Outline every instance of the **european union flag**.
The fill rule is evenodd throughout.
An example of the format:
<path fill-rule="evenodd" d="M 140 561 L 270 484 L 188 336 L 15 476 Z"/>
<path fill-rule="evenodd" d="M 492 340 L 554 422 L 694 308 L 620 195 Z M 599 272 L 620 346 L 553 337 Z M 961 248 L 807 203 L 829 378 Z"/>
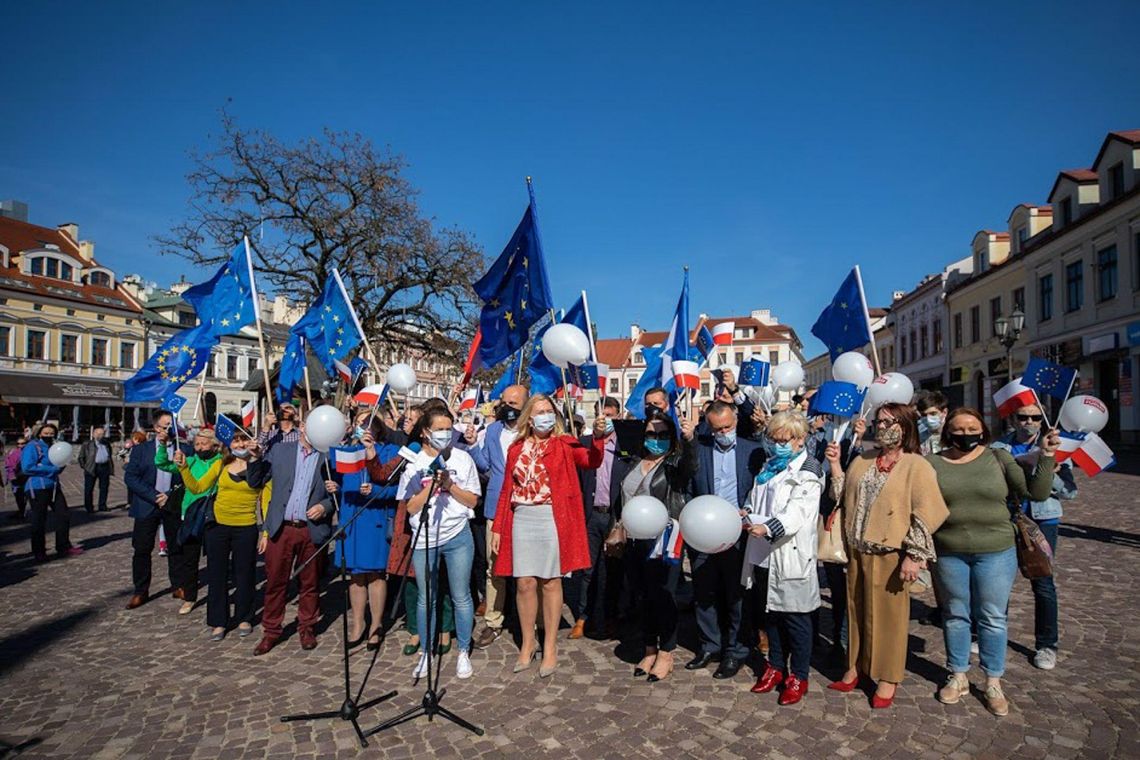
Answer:
<path fill-rule="evenodd" d="M 226 416 L 219 414 L 216 418 L 214 433 L 217 439 L 226 446 L 230 446 L 235 435 L 239 430 L 239 426 Z"/>
<path fill-rule="evenodd" d="M 696 339 L 696 347 L 706 363 L 715 349 L 715 343 L 711 332 L 706 326 L 702 325 L 699 330 Z"/>
<path fill-rule="evenodd" d="M 366 369 L 370 368 L 365 360 L 359 356 L 354 358 L 350 361 L 348 366 L 353 378 L 354 383 Z"/>
<path fill-rule="evenodd" d="M 124 382 L 124 400 L 128 402 L 159 401 L 175 391 L 192 378 L 198 375 L 208 364 L 211 351 L 218 341 L 209 324 L 202 324 L 175 334 L 160 347 L 133 376 Z"/>
<path fill-rule="evenodd" d="M 331 377 L 336 373 L 334 361 L 343 359 L 360 345 L 362 338 L 356 326 L 353 310 L 334 272 L 328 280 L 321 296 L 291 330 L 304 336 Z"/>
<path fill-rule="evenodd" d="M 571 365 L 569 370 L 571 382 L 583 390 L 591 389 L 596 390 L 603 390 L 602 381 L 608 376 L 608 367 L 592 361 L 579 365 Z"/>
<path fill-rule="evenodd" d="M 187 402 L 187 399 L 173 392 L 163 397 L 161 401 L 161 408 L 174 414 L 177 415 Z"/>
<path fill-rule="evenodd" d="M 534 338 L 531 357 L 527 370 L 530 380 L 530 394 L 540 393 L 550 395 L 555 393 L 562 385 L 562 370 L 547 359 L 542 351 L 542 341 L 546 332 L 554 322 L 545 322 L 536 332 Z"/>
<path fill-rule="evenodd" d="M 302 335 L 291 330 L 278 371 L 278 385 L 274 395 L 279 403 L 284 403 L 292 398 L 293 392 L 303 381 L 306 358 L 305 340 Z"/>
<path fill-rule="evenodd" d="M 859 390 L 855 384 L 841 381 L 826 381 L 819 387 L 818 391 L 812 398 L 810 403 L 809 414 L 829 414 L 844 417 L 852 417 L 858 415 L 861 411 L 865 392 Z"/>
<path fill-rule="evenodd" d="M 1022 385 L 1063 400 L 1067 398 L 1077 375 L 1077 371 L 1036 357 L 1031 357 L 1021 379 Z"/>
<path fill-rule="evenodd" d="M 769 362 L 753 358 L 746 361 L 741 368 L 739 382 L 741 384 L 756 387 L 766 387 L 769 383 L 771 366 Z"/>
<path fill-rule="evenodd" d="M 524 353 L 524 349 L 520 349 L 515 354 L 511 362 L 509 362 L 501 376 L 491 391 L 488 397 L 491 401 L 500 399 L 503 392 L 510 386 L 518 383 L 521 373 Z"/>
<path fill-rule="evenodd" d="M 212 333 L 218 337 L 235 333 L 241 328 L 255 321 L 256 288 L 251 278 L 251 266 L 248 256 L 248 239 L 244 239 L 234 250 L 230 258 L 209 281 L 191 287 L 182 294 L 183 300 L 192 305 L 197 313 L 202 324 L 209 325 Z"/>
<path fill-rule="evenodd" d="M 483 302 L 480 318 L 481 342 L 479 349 L 479 357 L 484 366 L 493 366 L 506 359 L 526 343 L 529 329 L 554 307 L 538 228 L 533 190 L 528 182 L 530 197 L 529 204 L 512 238 L 484 276 L 474 284 L 474 289 Z"/>
<path fill-rule="evenodd" d="M 824 309 L 811 329 L 812 333 L 828 347 L 832 361 L 843 352 L 861 348 L 872 340 L 859 270 L 856 266 L 845 279 L 829 305 Z"/>

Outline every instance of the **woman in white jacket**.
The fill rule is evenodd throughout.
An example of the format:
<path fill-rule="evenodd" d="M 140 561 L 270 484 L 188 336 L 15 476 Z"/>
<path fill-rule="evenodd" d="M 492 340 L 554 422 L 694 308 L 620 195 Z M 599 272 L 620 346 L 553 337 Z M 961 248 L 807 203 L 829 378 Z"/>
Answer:
<path fill-rule="evenodd" d="M 823 489 L 823 466 L 804 449 L 809 430 L 806 418 L 800 412 L 781 412 L 772 417 L 766 431 L 773 444 L 772 452 L 751 490 L 747 517 L 749 532 L 741 583 L 760 592 L 766 589 L 766 626 L 770 650 L 765 670 L 752 688 L 753 693 L 766 693 L 784 684 L 778 703 L 786 706 L 799 702 L 807 690 L 812 647 L 812 613 L 821 605 L 816 563 L 819 504 Z"/>

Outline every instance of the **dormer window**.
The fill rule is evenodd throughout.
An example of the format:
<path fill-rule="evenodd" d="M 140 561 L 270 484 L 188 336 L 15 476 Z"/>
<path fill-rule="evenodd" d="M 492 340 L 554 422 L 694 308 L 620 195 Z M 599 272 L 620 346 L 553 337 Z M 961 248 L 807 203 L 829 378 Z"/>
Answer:
<path fill-rule="evenodd" d="M 69 264 L 58 259 L 45 256 L 41 256 L 30 259 L 30 274 L 69 281 L 73 281 L 73 267 Z"/>
<path fill-rule="evenodd" d="M 984 272 L 988 270 L 990 265 L 989 260 L 989 253 L 988 248 L 983 248 L 976 253 L 976 270 L 979 272 Z"/>
<path fill-rule="evenodd" d="M 90 274 L 89 279 L 90 284 L 93 285 L 105 287 L 110 287 L 111 281 L 110 276 L 105 272 L 99 271 L 95 271 Z"/>

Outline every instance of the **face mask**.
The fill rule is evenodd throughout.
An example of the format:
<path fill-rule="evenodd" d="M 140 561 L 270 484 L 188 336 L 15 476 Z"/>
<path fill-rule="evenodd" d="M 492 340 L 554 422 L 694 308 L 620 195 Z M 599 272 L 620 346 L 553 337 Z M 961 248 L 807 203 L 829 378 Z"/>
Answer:
<path fill-rule="evenodd" d="M 236 458 L 245 460 L 249 458 L 250 454 L 249 450 L 243 449 L 232 449 L 231 454 Z"/>
<path fill-rule="evenodd" d="M 444 449 L 451 446 L 451 429 L 450 427 L 445 431 L 432 431 L 427 439 L 431 444 L 432 448 L 437 450 Z"/>
<path fill-rule="evenodd" d="M 719 432 L 714 435 L 716 444 L 723 449 L 728 449 L 735 445 L 737 436 L 736 431 L 729 431 L 727 432 Z"/>
<path fill-rule="evenodd" d="M 942 425 L 942 419 L 939 413 L 925 415 L 924 419 L 927 427 L 930 430 L 939 430 Z"/>
<path fill-rule="evenodd" d="M 785 458 L 790 458 L 795 452 L 791 442 L 773 443 L 772 452 L 774 457 L 782 459 Z"/>
<path fill-rule="evenodd" d="M 651 455 L 656 457 L 666 455 L 670 448 L 670 441 L 654 438 L 647 438 L 644 442 L 645 450 Z"/>
<path fill-rule="evenodd" d="M 554 429 L 556 421 L 556 415 L 552 412 L 535 414 L 532 418 L 534 429 L 539 432 L 548 432 Z"/>
<path fill-rule="evenodd" d="M 361 439 L 365 436 L 366 432 L 364 428 L 360 426 L 356 426 L 353 431 L 353 435 L 357 440 Z"/>
<path fill-rule="evenodd" d="M 54 442 L 55 439 L 54 436 L 45 436 L 40 439 L 45 445 L 50 447 Z"/>
<path fill-rule="evenodd" d="M 650 419 L 660 415 L 666 414 L 660 408 L 651 405 L 647 405 L 645 409 L 645 418 Z"/>
<path fill-rule="evenodd" d="M 886 449 L 898 447 L 901 443 L 902 437 L 902 431 L 900 427 L 893 425 L 889 427 L 877 427 L 875 431 L 875 440 L 881 447 Z"/>
<path fill-rule="evenodd" d="M 508 424 L 514 424 L 517 420 L 520 414 L 519 410 L 507 405 L 502 405 L 497 412 L 497 418 L 502 421 Z"/>
<path fill-rule="evenodd" d="M 614 430 L 614 423 L 612 418 L 606 417 L 605 420 L 605 431 L 606 435 L 612 434 Z"/>
<path fill-rule="evenodd" d="M 981 442 L 983 436 L 979 434 L 956 434 L 948 436 L 953 446 L 963 452 L 968 453 L 975 449 Z"/>
<path fill-rule="evenodd" d="M 1028 423 L 1030 424 L 1019 423 L 1016 431 L 1018 439 L 1023 442 L 1029 441 L 1038 435 L 1040 431 L 1040 425 L 1036 423 Z"/>

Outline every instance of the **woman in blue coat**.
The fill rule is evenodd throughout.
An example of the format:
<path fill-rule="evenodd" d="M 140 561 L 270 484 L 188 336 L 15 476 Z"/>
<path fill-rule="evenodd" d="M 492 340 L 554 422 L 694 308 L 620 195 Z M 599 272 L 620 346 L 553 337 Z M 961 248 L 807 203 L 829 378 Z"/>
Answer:
<path fill-rule="evenodd" d="M 82 549 L 72 546 L 69 537 L 70 519 L 66 500 L 59 485 L 59 476 L 63 469 L 51 463 L 47 452 L 55 441 L 58 431 L 55 425 L 48 423 L 39 427 L 23 450 L 20 465 L 21 472 L 26 479 L 24 488 L 28 496 L 31 512 L 31 543 L 34 560 L 38 562 L 47 561 L 46 544 L 46 526 L 48 509 L 52 509 L 55 525 L 55 550 L 60 557 L 75 556 L 82 553 Z"/>

